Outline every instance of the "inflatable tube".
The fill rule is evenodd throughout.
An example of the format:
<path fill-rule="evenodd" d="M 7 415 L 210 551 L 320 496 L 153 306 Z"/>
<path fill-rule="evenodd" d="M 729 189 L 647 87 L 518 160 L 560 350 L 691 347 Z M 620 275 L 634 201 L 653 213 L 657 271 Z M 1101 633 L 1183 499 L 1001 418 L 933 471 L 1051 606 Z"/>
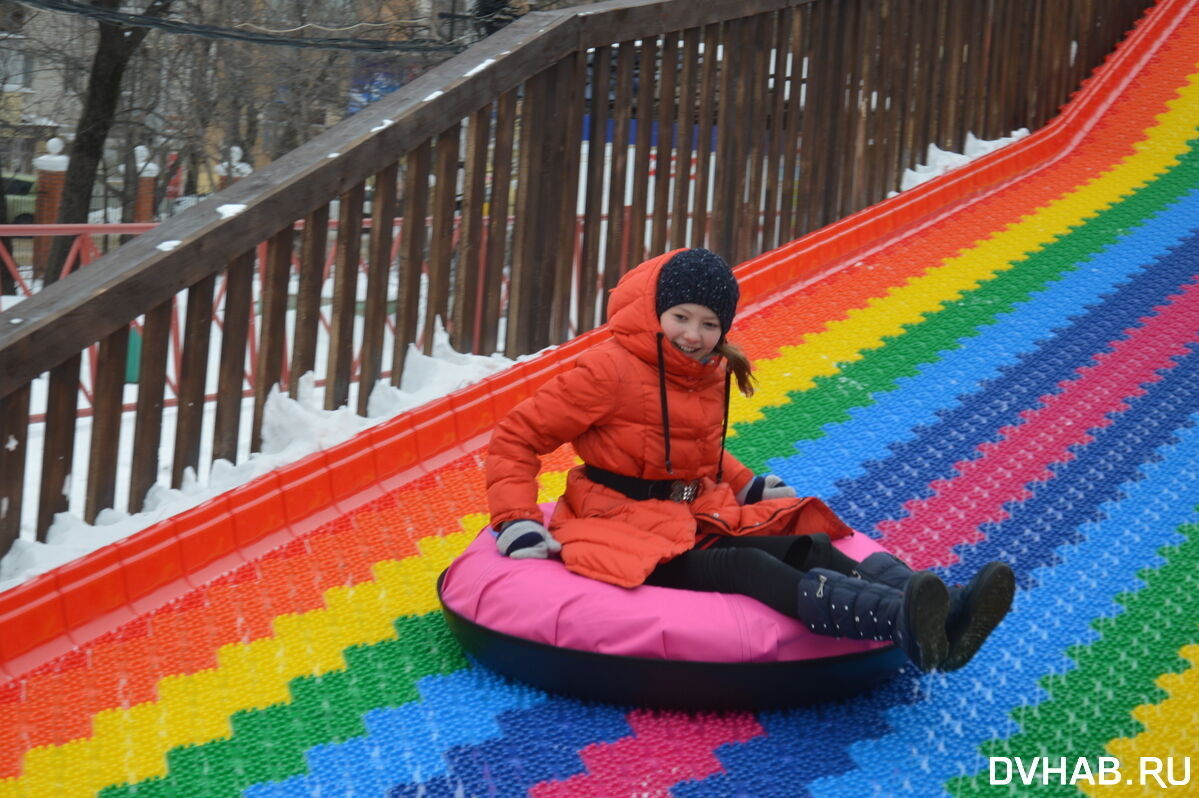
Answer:
<path fill-rule="evenodd" d="M 438 593 L 447 624 L 464 649 L 480 663 L 508 677 L 554 693 L 617 704 L 692 710 L 746 710 L 811 703 L 854 695 L 885 681 L 907 662 L 906 656 L 892 644 L 813 635 L 799 622 L 745 596 L 643 586 L 629 590 L 570 573 L 559 560 L 512 560 L 498 553 L 491 530 L 486 528 L 438 579 Z M 882 547 L 864 535 L 858 534 L 835 542 L 848 555 L 859 560 Z"/>

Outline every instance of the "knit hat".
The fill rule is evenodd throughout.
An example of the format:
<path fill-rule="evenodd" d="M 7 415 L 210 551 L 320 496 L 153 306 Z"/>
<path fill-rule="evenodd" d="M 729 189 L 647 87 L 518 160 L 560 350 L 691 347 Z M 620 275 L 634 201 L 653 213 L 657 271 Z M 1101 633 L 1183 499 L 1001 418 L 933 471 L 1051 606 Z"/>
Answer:
<path fill-rule="evenodd" d="M 732 324 L 740 294 L 739 287 L 728 263 L 719 255 L 706 249 L 694 248 L 680 251 L 663 266 L 659 274 L 656 298 L 656 311 L 659 316 L 670 308 L 681 304 L 694 303 L 710 309 L 717 317 L 721 325 L 722 335 L 727 333 Z"/>

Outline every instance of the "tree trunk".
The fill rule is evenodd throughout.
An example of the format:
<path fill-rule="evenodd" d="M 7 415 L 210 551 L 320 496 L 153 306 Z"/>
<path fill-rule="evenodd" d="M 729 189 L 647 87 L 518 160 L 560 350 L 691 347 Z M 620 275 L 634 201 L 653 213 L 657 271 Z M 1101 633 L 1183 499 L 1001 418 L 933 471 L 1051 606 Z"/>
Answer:
<path fill-rule="evenodd" d="M 99 25 L 99 40 L 92 64 L 82 110 L 71 151 L 58 218 L 59 223 L 86 223 L 97 171 L 119 104 L 123 76 L 130 59 L 148 32 L 148 28 L 129 28 L 102 21 Z M 70 237 L 59 237 L 54 240 L 44 281 L 49 284 L 60 278 L 71 243 Z M 163 16 L 170 5 L 170 0 L 154 0 L 144 12 L 145 16 Z M 119 0 L 94 0 L 93 6 L 114 10 L 119 7 Z"/>

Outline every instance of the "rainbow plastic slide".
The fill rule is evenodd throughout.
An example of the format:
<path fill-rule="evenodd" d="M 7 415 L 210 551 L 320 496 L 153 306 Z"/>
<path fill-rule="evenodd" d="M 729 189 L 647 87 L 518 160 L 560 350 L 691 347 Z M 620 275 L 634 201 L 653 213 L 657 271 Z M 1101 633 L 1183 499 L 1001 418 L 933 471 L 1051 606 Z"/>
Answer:
<path fill-rule="evenodd" d="M 740 272 L 750 302 L 733 333 L 755 362 L 763 389 L 735 405 L 730 448 L 749 465 L 824 498 L 850 523 L 917 564 L 961 581 L 990 558 L 1010 561 L 1020 578 L 1014 610 L 968 668 L 949 674 L 903 672 L 886 686 L 852 701 L 790 710 L 699 716 L 575 702 L 505 681 L 466 661 L 439 614 L 433 580 L 486 523 L 479 463 L 491 423 L 602 333 L 592 334 L 0 596 L 0 798 L 198 796 L 752 796 L 1199 795 L 1199 226 L 1199 0 L 1163 0 L 1050 125 L 1024 140 L 747 264 Z M 543 500 L 555 499 L 574 457 L 561 450 L 545 460 Z"/>

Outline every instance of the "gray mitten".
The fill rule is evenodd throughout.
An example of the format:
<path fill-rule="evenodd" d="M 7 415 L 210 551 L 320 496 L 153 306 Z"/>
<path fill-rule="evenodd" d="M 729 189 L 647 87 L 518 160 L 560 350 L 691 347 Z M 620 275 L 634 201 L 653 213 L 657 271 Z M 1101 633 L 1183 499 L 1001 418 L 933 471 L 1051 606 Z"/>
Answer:
<path fill-rule="evenodd" d="M 551 554 L 561 551 L 561 545 L 540 522 L 522 519 L 509 522 L 503 525 L 496 542 L 499 552 L 513 559 L 532 558 L 546 559 Z"/>
<path fill-rule="evenodd" d="M 797 494 L 794 488 L 790 487 L 778 476 L 772 474 L 764 476 L 757 476 L 747 484 L 737 496 L 739 502 L 744 505 L 751 504 L 764 500 L 783 498 L 795 498 Z"/>
<path fill-rule="evenodd" d="M 795 498 L 797 494 L 796 490 L 787 484 L 778 476 L 771 474 L 764 477 L 764 486 L 762 498 L 764 500 L 783 498 Z"/>

